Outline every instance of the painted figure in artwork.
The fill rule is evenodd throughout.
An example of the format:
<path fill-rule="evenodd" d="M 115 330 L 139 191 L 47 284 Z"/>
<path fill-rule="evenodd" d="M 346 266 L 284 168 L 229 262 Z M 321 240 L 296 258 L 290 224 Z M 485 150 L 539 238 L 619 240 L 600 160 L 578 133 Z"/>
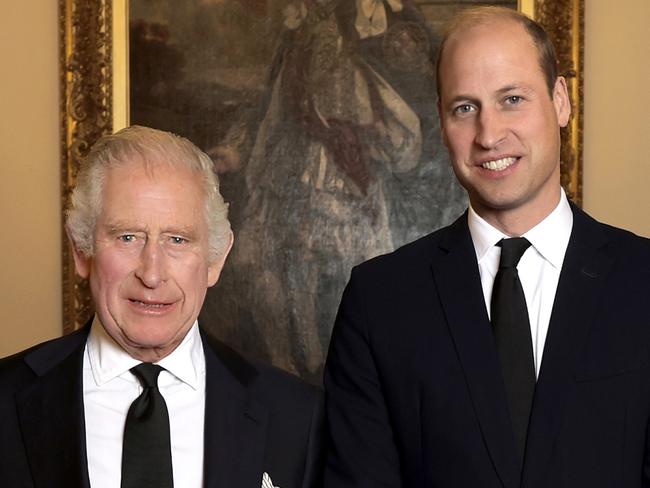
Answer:
<path fill-rule="evenodd" d="M 435 97 L 435 53 L 438 43 L 431 22 L 413 0 L 225 0 L 188 2 L 184 8 L 163 0 L 153 3 L 131 2 L 131 115 L 134 122 L 159 127 L 190 137 L 211 156 L 220 175 L 237 241 L 216 290 L 209 292 L 202 315 L 216 335 L 258 359 L 268 360 L 317 384 L 340 296 L 352 265 L 389 251 L 446 222 L 465 206 L 465 196 L 455 180 L 440 140 Z"/>
<path fill-rule="evenodd" d="M 351 1 L 291 2 L 284 9 L 284 33 L 270 72 L 269 93 L 263 116 L 242 171 L 245 176 L 246 200 L 240 217 L 239 246 L 234 249 L 232 266 L 238 276 L 229 276 L 251 295 L 243 302 L 253 306 L 237 312 L 238 321 L 251 323 L 267 340 L 265 346 L 269 359 L 280 366 L 317 381 L 341 291 L 352 265 L 394 249 L 390 204 L 385 195 L 386 182 L 400 174 L 413 175 L 423 159 L 422 133 L 435 127 L 434 101 L 425 99 L 434 93 L 432 37 L 419 11 L 406 1 Z M 234 156 L 222 145 L 217 152 L 223 161 Z M 422 116 L 413 109 L 425 105 L 431 112 Z M 241 136 L 241 129 L 236 126 L 230 138 Z M 233 312 L 226 306 L 223 313 Z"/>

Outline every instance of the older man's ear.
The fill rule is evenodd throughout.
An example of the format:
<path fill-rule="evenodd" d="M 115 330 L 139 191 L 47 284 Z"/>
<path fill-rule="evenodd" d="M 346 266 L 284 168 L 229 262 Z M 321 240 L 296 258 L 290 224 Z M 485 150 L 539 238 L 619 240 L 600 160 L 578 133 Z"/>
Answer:
<path fill-rule="evenodd" d="M 230 231 L 230 236 L 229 243 L 227 247 L 220 257 L 219 257 L 214 261 L 209 264 L 208 269 L 208 287 L 214 286 L 217 282 L 224 265 L 227 257 L 229 253 L 232 248 L 234 241 L 234 236 L 232 231 Z"/>
<path fill-rule="evenodd" d="M 71 233 L 67 225 L 65 227 L 66 234 L 72 251 L 75 267 L 76 272 L 81 278 L 86 279 L 90 276 L 91 261 L 91 257 L 86 255 L 81 251 L 79 249 L 73 238 Z"/>

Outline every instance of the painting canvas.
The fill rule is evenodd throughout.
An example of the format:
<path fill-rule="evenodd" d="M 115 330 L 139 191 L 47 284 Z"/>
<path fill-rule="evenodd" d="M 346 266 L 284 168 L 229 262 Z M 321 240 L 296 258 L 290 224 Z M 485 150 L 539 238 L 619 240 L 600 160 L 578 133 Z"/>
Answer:
<path fill-rule="evenodd" d="M 230 205 L 230 217 L 236 241 L 219 282 L 208 294 L 201 318 L 204 327 L 245 353 L 271 362 L 312 382 L 319 382 L 339 299 L 353 265 L 391 250 L 454 220 L 466 207 L 465 194 L 456 182 L 440 139 L 436 107 L 435 57 L 444 21 L 457 9 L 471 3 L 397 0 L 200 0 L 179 3 L 173 0 L 131 0 L 129 4 L 130 123 L 166 129 L 191 139 L 211 156 L 221 180 L 221 191 Z M 515 9 L 516 2 L 500 2 Z"/>

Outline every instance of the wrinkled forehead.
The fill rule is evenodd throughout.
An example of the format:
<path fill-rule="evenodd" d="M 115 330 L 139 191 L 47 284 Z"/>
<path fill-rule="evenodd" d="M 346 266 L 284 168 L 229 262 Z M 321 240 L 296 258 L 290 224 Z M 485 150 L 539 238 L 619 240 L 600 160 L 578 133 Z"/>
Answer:
<path fill-rule="evenodd" d="M 172 165 L 166 159 L 144 158 L 135 156 L 114 161 L 114 164 L 109 165 L 104 175 L 100 198 L 104 204 L 109 194 L 113 196 L 121 194 L 128 195 L 141 193 L 144 189 L 161 188 L 172 197 L 185 198 L 201 204 L 205 203 L 206 196 L 201 173 L 192 167 Z"/>
<path fill-rule="evenodd" d="M 162 166 L 153 168 L 157 171 L 147 171 L 141 162 L 112 168 L 107 175 L 101 198 L 101 210 L 97 217 L 104 228 L 115 229 L 137 229 L 155 232 L 170 232 L 195 238 L 206 236 L 208 223 L 204 196 L 198 176 L 189 169 Z"/>
<path fill-rule="evenodd" d="M 104 171 L 105 181 L 111 179 L 118 180 L 121 185 L 132 185 L 135 179 L 145 177 L 154 182 L 160 180 L 161 178 L 175 180 L 181 185 L 193 186 L 198 185 L 203 193 L 202 174 L 199 169 L 156 153 L 142 153 L 137 152 L 114 155 Z"/>

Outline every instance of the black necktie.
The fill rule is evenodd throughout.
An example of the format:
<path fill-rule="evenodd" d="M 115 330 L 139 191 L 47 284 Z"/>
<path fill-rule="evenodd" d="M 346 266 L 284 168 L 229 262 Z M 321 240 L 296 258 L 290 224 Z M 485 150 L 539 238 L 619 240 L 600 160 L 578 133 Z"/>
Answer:
<path fill-rule="evenodd" d="M 122 460 L 122 488 L 173 488 L 169 423 L 169 417 L 165 401 L 160 392 L 157 385 L 158 376 L 162 367 L 149 363 L 143 363 L 131 369 L 143 387 L 143 392 L 134 400 L 129 409 L 125 425 Z"/>
<path fill-rule="evenodd" d="M 496 341 L 507 398 L 508 406 L 518 451 L 523 462 L 528 425 L 536 381 L 530 326 L 525 298 L 517 270 L 517 265 L 521 257 L 531 243 L 524 238 L 520 237 L 501 240 L 499 244 L 502 248 L 499 269 L 495 278 L 491 302 L 491 320 Z"/>

